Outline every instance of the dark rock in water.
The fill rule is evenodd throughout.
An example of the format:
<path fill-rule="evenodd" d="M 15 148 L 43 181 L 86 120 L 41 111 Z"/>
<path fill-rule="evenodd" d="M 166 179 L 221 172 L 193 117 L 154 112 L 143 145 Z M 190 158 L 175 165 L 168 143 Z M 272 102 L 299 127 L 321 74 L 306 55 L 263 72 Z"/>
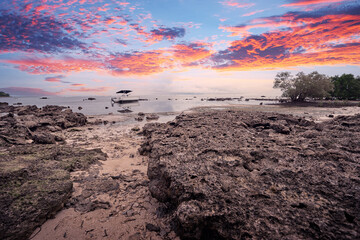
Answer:
<path fill-rule="evenodd" d="M 159 119 L 159 116 L 156 114 L 148 114 L 146 117 L 147 120 L 155 120 Z"/>
<path fill-rule="evenodd" d="M 39 99 L 43 99 L 44 100 L 49 98 L 47 97 L 42 97 Z"/>
<path fill-rule="evenodd" d="M 145 119 L 141 116 L 137 116 L 139 117 L 135 117 L 135 120 L 140 122 L 144 120 Z"/>
<path fill-rule="evenodd" d="M 360 235 L 360 194 L 359 190 L 360 178 L 360 115 L 337 117 L 320 125 L 302 118 L 272 113 L 253 113 L 237 111 L 212 111 L 212 112 L 183 115 L 178 116 L 175 121 L 164 124 L 154 123 L 145 125 L 143 132 L 147 139 L 138 152 L 149 156 L 148 175 L 150 180 L 149 189 L 153 197 L 169 206 L 168 221 L 173 224 L 178 234 L 185 239 L 357 239 Z"/>
<path fill-rule="evenodd" d="M 117 112 L 122 113 L 129 113 L 134 112 L 132 110 L 128 109 L 120 109 L 122 110 L 117 110 Z"/>
<path fill-rule="evenodd" d="M 142 112 L 140 112 L 139 111 L 138 116 L 140 116 L 144 117 L 146 115 Z"/>
<path fill-rule="evenodd" d="M 82 110 L 83 109 L 80 105 L 78 108 L 78 110 Z"/>
<path fill-rule="evenodd" d="M 90 97 L 86 99 L 92 101 L 95 100 L 97 99 L 93 97 Z"/>

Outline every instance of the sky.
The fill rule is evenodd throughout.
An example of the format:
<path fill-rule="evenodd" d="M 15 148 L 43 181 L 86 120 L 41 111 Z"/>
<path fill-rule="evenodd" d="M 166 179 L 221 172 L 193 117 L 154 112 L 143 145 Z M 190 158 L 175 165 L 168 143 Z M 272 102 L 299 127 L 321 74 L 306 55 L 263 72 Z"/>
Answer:
<path fill-rule="evenodd" d="M 133 0 L 1 0 L 0 11 L 0 89 L 14 95 L 41 96 L 48 95 L 70 96 L 111 95 L 121 89 L 131 89 L 140 94 L 215 94 L 264 95 L 271 96 L 280 95 L 279 91 L 272 88 L 275 75 L 282 71 L 289 71 L 295 74 L 300 71 L 307 73 L 314 71 L 331 76 L 346 73 L 360 75 L 360 0 L 254 0 Z"/>

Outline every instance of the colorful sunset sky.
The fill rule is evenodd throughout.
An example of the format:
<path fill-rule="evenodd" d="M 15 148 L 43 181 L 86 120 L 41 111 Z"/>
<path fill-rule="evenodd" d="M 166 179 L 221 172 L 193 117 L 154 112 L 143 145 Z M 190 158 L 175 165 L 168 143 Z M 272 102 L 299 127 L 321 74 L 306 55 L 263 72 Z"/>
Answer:
<path fill-rule="evenodd" d="M 272 88 L 274 78 L 277 72 L 288 71 L 295 73 L 299 71 L 309 72 L 316 71 L 331 76 L 344 73 L 360 74 L 360 0 L 254 0 L 137 0 L 133 1 L 117 0 L 1 0 L 0 12 L 0 90 L 15 95 L 39 96 L 44 95 L 110 95 L 120 89 L 132 89 L 141 94 L 163 93 L 167 94 L 178 93 L 231 93 L 245 95 L 280 95 L 279 91 Z"/>

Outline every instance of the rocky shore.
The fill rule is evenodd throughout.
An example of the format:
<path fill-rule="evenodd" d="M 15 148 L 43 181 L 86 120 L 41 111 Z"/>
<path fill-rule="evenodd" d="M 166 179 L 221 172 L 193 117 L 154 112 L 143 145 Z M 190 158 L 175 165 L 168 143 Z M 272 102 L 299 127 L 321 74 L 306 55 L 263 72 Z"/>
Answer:
<path fill-rule="evenodd" d="M 144 123 L 138 120 L 154 121 L 159 118 L 146 118 L 149 114 L 86 116 L 63 107 L 10 106 L 0 103 L 0 239 L 7 239 L 116 239 L 247 239 L 356 239 L 359 235 L 360 132 L 360 115 L 357 108 L 328 109 L 324 108 L 287 108 L 276 106 L 242 106 L 240 110 L 230 106 L 222 109 L 198 108 L 180 115 L 168 123 L 149 123 L 141 130 Z M 318 120 L 330 114 L 334 115 L 323 122 Z M 279 114 L 291 111 L 298 116 Z M 161 116 L 159 120 L 172 119 L 168 116 Z"/>
<path fill-rule="evenodd" d="M 178 116 L 175 120 L 164 124 L 154 123 L 145 125 L 143 130 L 146 140 L 140 149 L 141 154 L 149 156 L 148 175 L 150 180 L 149 189 L 153 197 L 166 205 L 164 220 L 168 222 L 182 239 L 358 239 L 360 234 L 360 115 L 350 116 L 340 116 L 328 121 L 317 123 L 289 115 L 272 113 L 233 111 L 209 111 Z"/>
<path fill-rule="evenodd" d="M 39 226 L 61 209 L 71 195 L 73 188 L 73 183 L 70 178 L 70 172 L 81 169 L 86 169 L 92 164 L 106 159 L 106 155 L 99 149 L 88 150 L 67 145 L 62 131 L 73 127 L 86 125 L 87 120 L 83 114 L 75 113 L 68 109 L 56 106 L 46 106 L 42 108 L 31 106 L 14 107 L 3 103 L 0 107 L 0 205 L 0 239 L 27 239 L 35 228 Z"/>

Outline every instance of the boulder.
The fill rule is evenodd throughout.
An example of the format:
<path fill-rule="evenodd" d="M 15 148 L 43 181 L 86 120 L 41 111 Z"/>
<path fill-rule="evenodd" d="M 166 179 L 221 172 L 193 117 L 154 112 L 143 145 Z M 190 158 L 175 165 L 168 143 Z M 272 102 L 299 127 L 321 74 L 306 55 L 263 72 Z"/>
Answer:
<path fill-rule="evenodd" d="M 168 208 L 167 219 L 182 239 L 356 239 L 360 234 L 360 196 L 358 188 L 360 181 L 360 115 L 335 118 L 322 124 L 321 132 L 316 123 L 288 115 L 269 113 L 253 113 L 237 111 L 211 111 L 203 113 L 197 113 L 178 116 L 175 121 L 164 124 L 154 123 L 145 125 L 142 132 L 147 139 L 139 150 L 141 154 L 149 156 L 148 175 L 150 180 L 149 189 L 153 197 L 164 203 Z"/>

